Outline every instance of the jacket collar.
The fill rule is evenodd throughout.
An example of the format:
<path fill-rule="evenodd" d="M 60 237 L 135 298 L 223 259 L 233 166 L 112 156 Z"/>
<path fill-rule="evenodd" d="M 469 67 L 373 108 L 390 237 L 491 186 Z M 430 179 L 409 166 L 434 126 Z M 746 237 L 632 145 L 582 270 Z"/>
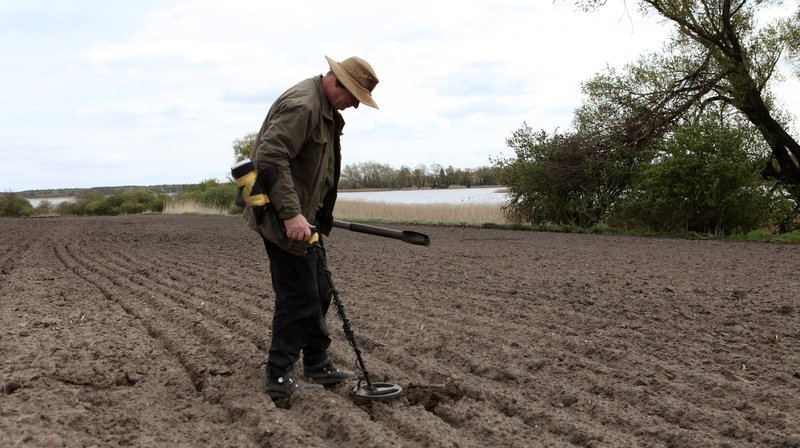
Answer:
<path fill-rule="evenodd" d="M 329 101 L 322 85 L 322 75 L 315 78 L 315 83 L 319 91 L 319 94 L 322 107 L 322 114 L 325 119 L 330 121 L 334 121 L 334 115 L 335 111 Z"/>

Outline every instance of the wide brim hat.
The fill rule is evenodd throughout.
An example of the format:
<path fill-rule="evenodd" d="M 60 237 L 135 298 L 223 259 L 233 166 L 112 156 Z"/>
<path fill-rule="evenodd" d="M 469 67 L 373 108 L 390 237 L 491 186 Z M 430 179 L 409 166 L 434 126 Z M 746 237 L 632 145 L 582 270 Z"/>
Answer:
<path fill-rule="evenodd" d="M 379 109 L 371 94 L 375 87 L 379 81 L 374 71 L 369 63 L 361 58 L 353 56 L 342 61 L 338 62 L 327 56 L 325 57 L 332 71 L 341 84 L 343 84 L 348 91 L 353 94 L 359 102 L 371 107 Z"/>

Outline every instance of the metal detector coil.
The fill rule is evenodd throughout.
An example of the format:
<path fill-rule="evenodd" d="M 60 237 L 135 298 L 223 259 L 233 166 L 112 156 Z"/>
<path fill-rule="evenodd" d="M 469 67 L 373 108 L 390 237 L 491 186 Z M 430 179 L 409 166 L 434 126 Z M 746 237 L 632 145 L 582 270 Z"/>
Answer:
<path fill-rule="evenodd" d="M 382 382 L 367 382 L 362 387 L 362 382 L 360 379 L 357 386 L 351 391 L 357 399 L 367 401 L 384 401 L 393 399 L 402 395 L 403 391 L 402 387 L 394 383 Z"/>

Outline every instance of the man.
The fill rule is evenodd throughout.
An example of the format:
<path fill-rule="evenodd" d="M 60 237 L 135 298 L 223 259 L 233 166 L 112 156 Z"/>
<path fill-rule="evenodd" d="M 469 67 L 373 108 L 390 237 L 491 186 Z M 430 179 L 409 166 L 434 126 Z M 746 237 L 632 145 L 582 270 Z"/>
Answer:
<path fill-rule="evenodd" d="M 327 74 L 306 79 L 286 91 L 273 103 L 258 134 L 251 157 L 258 175 L 258 182 L 269 197 L 273 219 L 266 219 L 264 207 L 245 207 L 244 216 L 250 226 L 261 235 L 268 255 L 275 300 L 272 328 L 272 336 L 267 365 L 267 391 L 272 398 L 283 398 L 300 389 L 313 389 L 355 378 L 354 373 L 338 368 L 326 354 L 330 343 L 325 317 L 331 301 L 331 287 L 322 237 L 313 247 L 308 242 L 312 234 L 312 226 L 321 234 L 328 235 L 333 225 L 333 210 L 337 194 L 341 160 L 340 136 L 345 123 L 339 111 L 364 104 L 378 109 L 371 93 L 379 81 L 371 66 L 361 58 L 353 57 L 338 62 L 326 56 L 330 69 Z M 295 371 L 294 366 L 302 351 L 304 376 L 317 384 L 306 383 Z"/>

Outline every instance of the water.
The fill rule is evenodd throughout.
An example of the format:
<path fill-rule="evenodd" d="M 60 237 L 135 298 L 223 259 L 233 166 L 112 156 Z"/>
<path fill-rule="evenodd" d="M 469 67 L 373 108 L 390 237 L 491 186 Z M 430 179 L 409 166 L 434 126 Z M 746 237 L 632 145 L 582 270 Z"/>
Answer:
<path fill-rule="evenodd" d="M 54 207 L 61 203 L 66 202 L 71 202 L 75 200 L 75 197 L 58 197 L 56 198 L 26 198 L 31 204 L 34 208 L 38 206 L 41 202 L 46 201 L 50 202 Z"/>
<path fill-rule="evenodd" d="M 365 192 L 357 191 L 338 192 L 339 200 L 360 200 L 372 202 L 379 202 L 403 204 L 471 204 L 479 203 L 484 204 L 500 204 L 507 200 L 507 194 L 500 188 L 476 188 L 442 189 L 408 190 L 376 191 Z"/>

